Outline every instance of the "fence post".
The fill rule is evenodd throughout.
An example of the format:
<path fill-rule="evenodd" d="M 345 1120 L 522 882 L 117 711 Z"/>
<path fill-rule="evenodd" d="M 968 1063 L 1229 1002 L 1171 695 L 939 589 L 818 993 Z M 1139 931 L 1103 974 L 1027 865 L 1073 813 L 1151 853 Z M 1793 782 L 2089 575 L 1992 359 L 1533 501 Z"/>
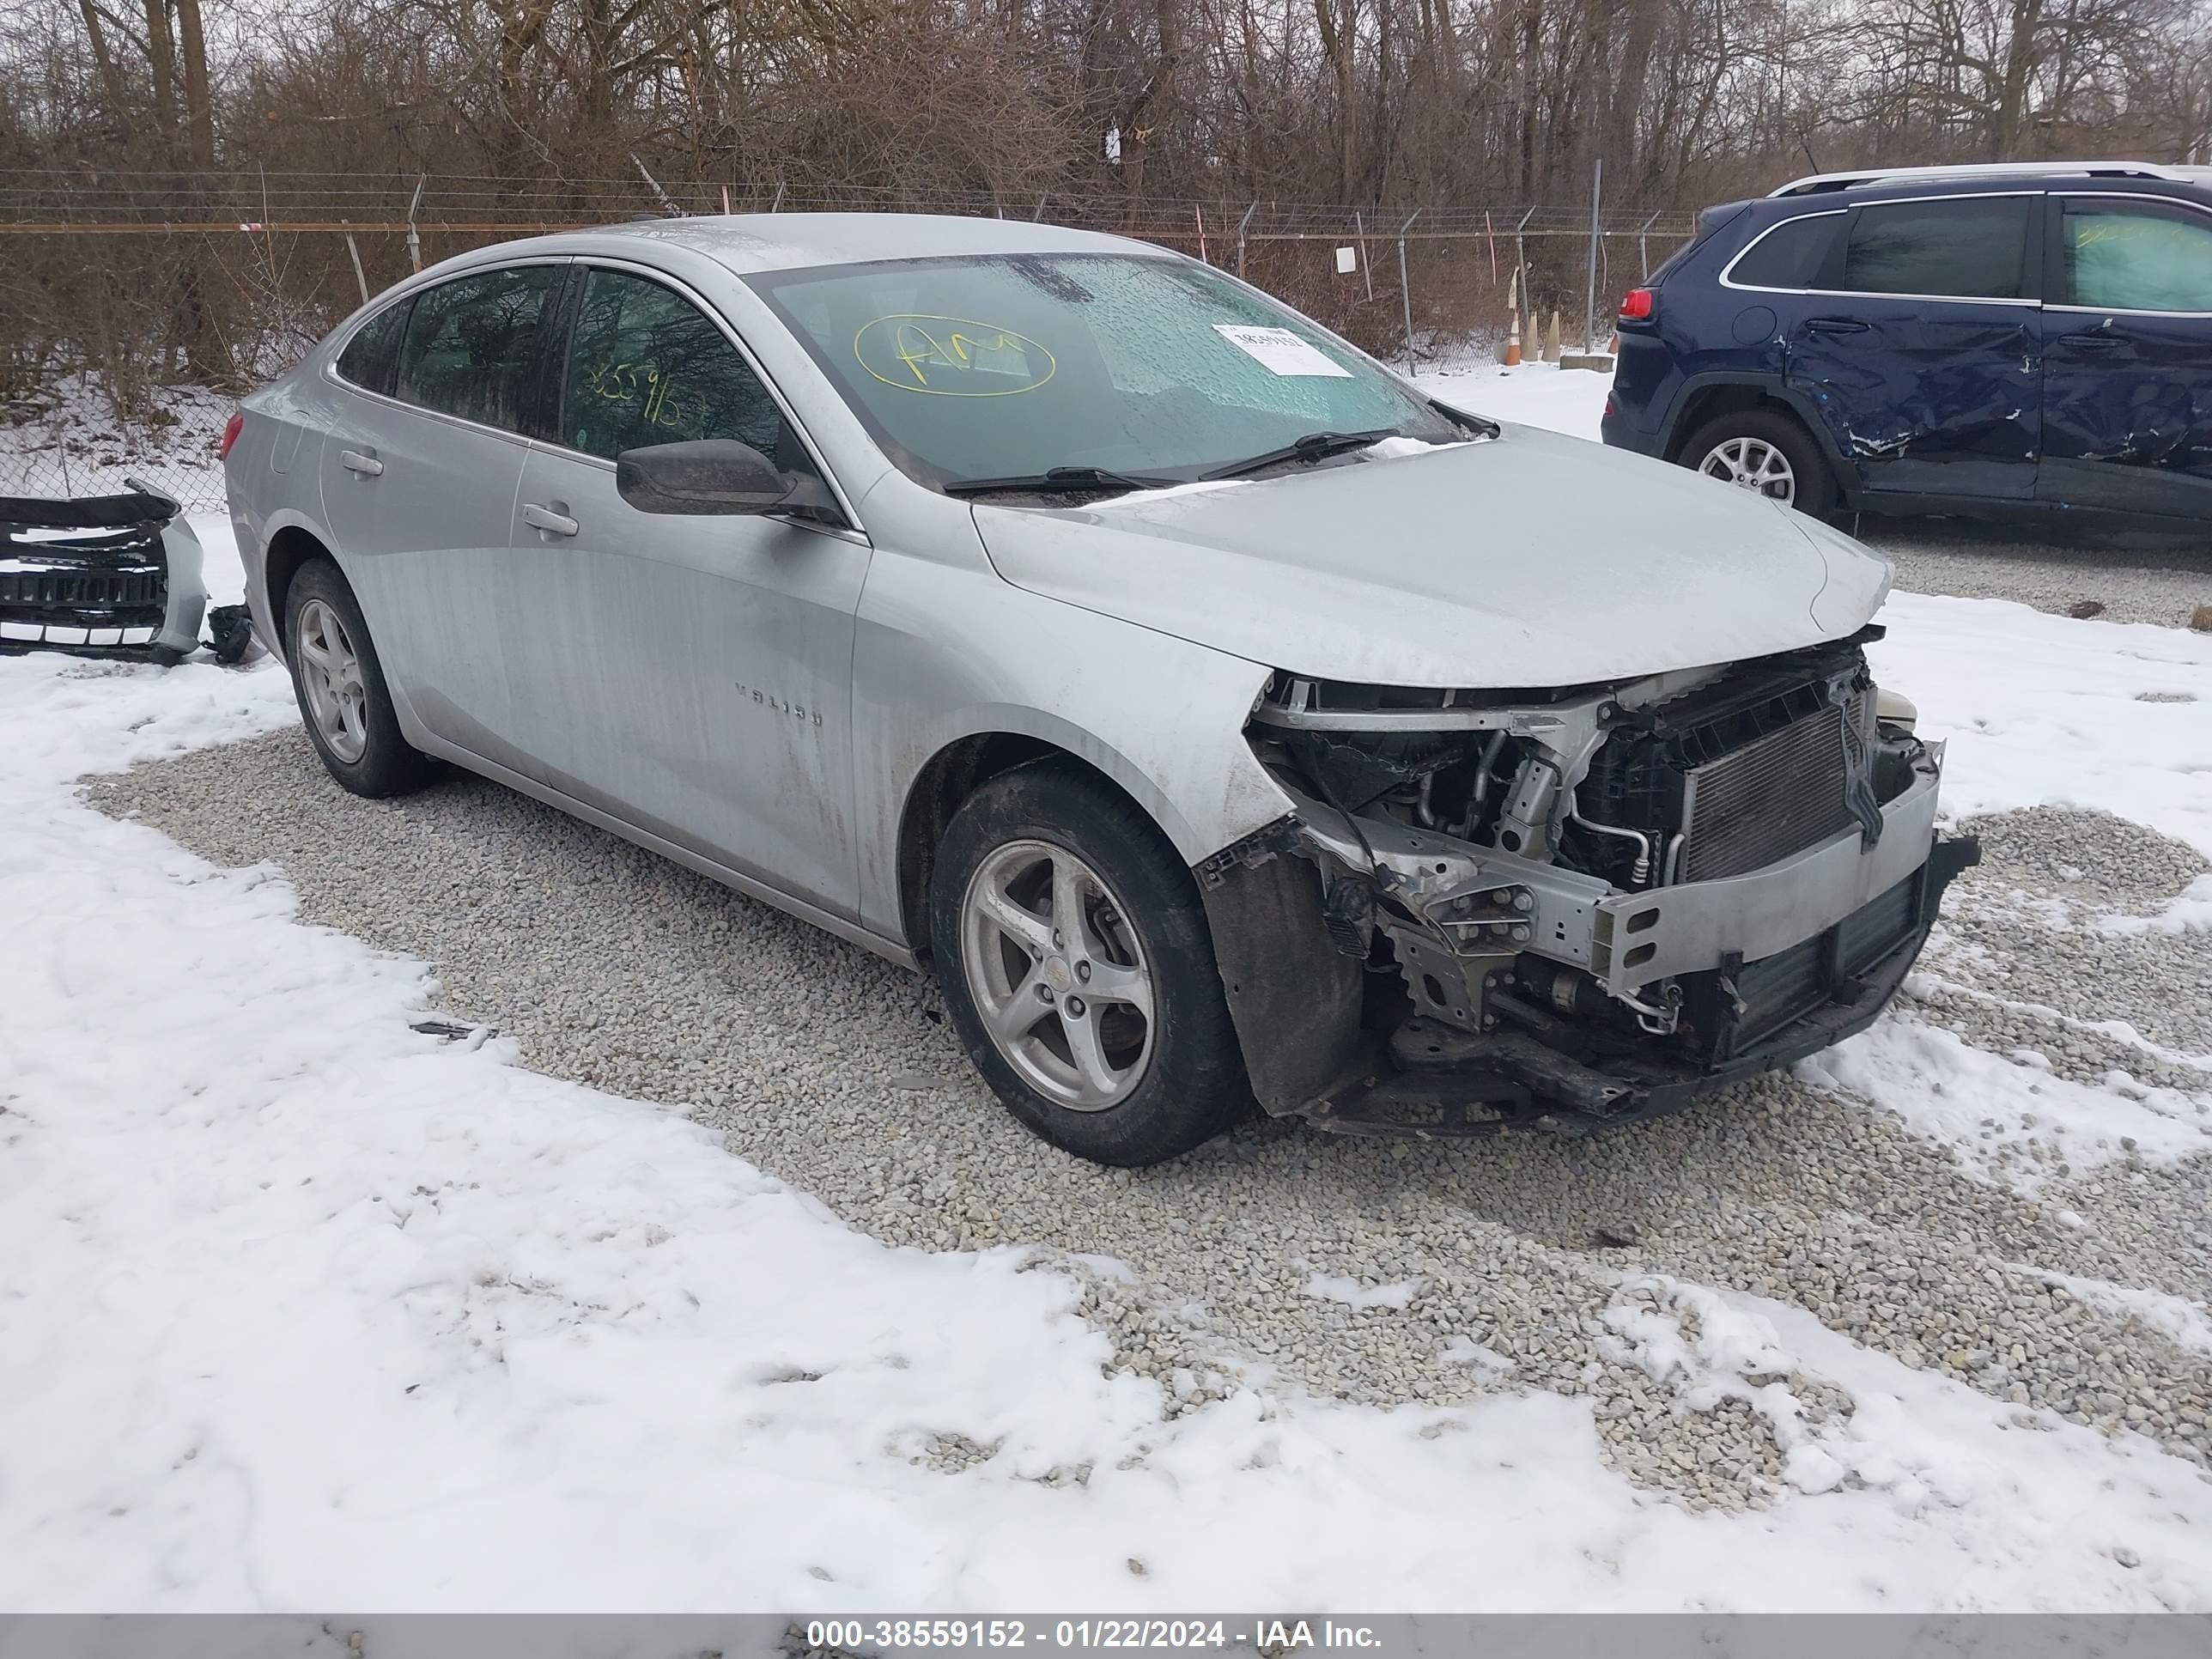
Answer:
<path fill-rule="evenodd" d="M 1534 315 L 1534 297 L 1525 246 L 1525 228 L 1537 209 L 1532 204 L 1524 212 L 1514 232 L 1516 255 L 1516 268 L 1519 274 L 1519 305 L 1529 308 L 1532 319 Z"/>
<path fill-rule="evenodd" d="M 1243 277 L 1245 271 L 1246 233 L 1249 220 L 1256 210 L 1257 202 L 1253 202 L 1239 220 L 1237 234 L 1236 273 L 1240 278 Z"/>
<path fill-rule="evenodd" d="M 418 272 L 422 270 L 421 241 L 416 222 L 426 179 L 425 175 L 418 174 L 418 179 L 408 210 L 406 238 L 412 270 Z"/>
<path fill-rule="evenodd" d="M 349 228 L 345 232 L 345 240 L 356 275 L 362 304 L 367 305 L 371 298 L 355 236 Z M 349 222 L 342 220 L 342 223 Z"/>
<path fill-rule="evenodd" d="M 1371 272 L 1371 262 L 1364 229 L 1364 214 L 1355 210 L 1355 228 L 1367 302 L 1371 303 L 1374 299 Z"/>
<path fill-rule="evenodd" d="M 1591 202 L 1589 242 L 1588 249 L 1585 323 L 1582 348 L 1585 355 L 1595 352 L 1594 328 L 1602 175 L 1602 157 L 1595 160 Z"/>
<path fill-rule="evenodd" d="M 1398 258 L 1400 267 L 1407 374 L 1411 376 L 1414 371 L 1415 359 L 1410 302 L 1410 289 L 1407 258 L 1406 234 L 1422 211 L 1417 208 L 1401 225 L 1398 238 Z"/>
<path fill-rule="evenodd" d="M 1650 227 L 1661 215 L 1656 210 L 1639 228 L 1638 233 L 1639 243 L 1639 253 L 1643 280 L 1648 281 L 1650 275 L 1650 264 L 1648 247 L 1648 234 Z"/>

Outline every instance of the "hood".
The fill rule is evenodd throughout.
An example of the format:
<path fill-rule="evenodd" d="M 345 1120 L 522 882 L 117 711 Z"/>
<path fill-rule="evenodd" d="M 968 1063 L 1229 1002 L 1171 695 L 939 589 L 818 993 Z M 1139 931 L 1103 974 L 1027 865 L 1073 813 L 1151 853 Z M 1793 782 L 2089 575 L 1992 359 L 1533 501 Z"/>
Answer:
<path fill-rule="evenodd" d="M 1406 687 L 1486 688 L 1570 685 L 1714 664 L 1799 647 L 1851 633 L 1871 617 L 1888 590 L 1889 562 L 1845 536 L 1745 491 L 1662 463 L 1540 429 L 1507 425 L 1499 439 L 1237 484 L 1136 495 L 1076 511 L 975 506 L 975 520 L 994 567 L 1013 586 L 1305 677 Z"/>

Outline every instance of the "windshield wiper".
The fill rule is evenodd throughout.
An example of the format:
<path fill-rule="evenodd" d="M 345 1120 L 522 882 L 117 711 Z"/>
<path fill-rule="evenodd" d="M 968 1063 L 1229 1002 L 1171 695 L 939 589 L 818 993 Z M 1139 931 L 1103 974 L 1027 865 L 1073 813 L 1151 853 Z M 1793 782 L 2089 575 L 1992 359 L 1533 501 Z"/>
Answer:
<path fill-rule="evenodd" d="M 1203 477 L 1212 480 L 1237 477 L 1280 464 L 1293 462 L 1314 463 L 1328 457 L 1363 447 L 1399 434 L 1395 428 L 1348 433 L 1324 431 L 1304 434 L 1291 444 L 1207 472 Z"/>
<path fill-rule="evenodd" d="M 1014 493 L 1083 493 L 1158 489 L 1180 482 L 1170 478 L 1126 474 L 1092 466 L 1057 466 L 1037 474 L 951 481 L 940 486 L 945 494 L 956 495 L 1001 492 Z"/>

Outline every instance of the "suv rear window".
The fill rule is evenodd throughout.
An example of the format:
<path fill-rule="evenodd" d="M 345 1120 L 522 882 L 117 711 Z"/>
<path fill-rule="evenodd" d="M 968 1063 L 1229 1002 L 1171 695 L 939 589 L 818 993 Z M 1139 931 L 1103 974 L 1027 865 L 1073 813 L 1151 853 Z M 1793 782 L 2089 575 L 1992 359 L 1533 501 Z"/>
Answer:
<path fill-rule="evenodd" d="M 1847 215 L 1839 212 L 1785 220 L 1765 234 L 1741 256 L 1729 272 L 1729 280 L 1738 285 L 1802 290 L 1816 285 Z"/>
<path fill-rule="evenodd" d="M 1850 292 L 1964 298 L 2023 298 L 2027 234 L 2033 198 L 2009 197 L 1917 200 L 1862 207 L 1851 230 L 1842 286 Z"/>
<path fill-rule="evenodd" d="M 2064 205 L 2063 242 L 2067 302 L 2074 305 L 2142 312 L 2212 313 L 2212 217 L 2160 203 L 2069 200 Z"/>

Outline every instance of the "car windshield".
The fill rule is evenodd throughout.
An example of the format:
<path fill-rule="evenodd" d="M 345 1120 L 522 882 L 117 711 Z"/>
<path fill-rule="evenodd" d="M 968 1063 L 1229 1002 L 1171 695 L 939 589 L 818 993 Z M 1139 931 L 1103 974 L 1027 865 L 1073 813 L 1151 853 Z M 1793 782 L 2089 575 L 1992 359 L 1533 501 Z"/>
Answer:
<path fill-rule="evenodd" d="M 1081 254 L 935 258 L 764 274 L 749 279 L 831 377 L 896 464 L 910 476 L 939 488 L 968 483 L 1096 471 L 1146 483 L 1194 479 L 1321 434 L 1391 434 L 1436 442 L 1462 441 L 1469 433 L 1317 325 L 1200 264 L 1173 257 Z"/>

